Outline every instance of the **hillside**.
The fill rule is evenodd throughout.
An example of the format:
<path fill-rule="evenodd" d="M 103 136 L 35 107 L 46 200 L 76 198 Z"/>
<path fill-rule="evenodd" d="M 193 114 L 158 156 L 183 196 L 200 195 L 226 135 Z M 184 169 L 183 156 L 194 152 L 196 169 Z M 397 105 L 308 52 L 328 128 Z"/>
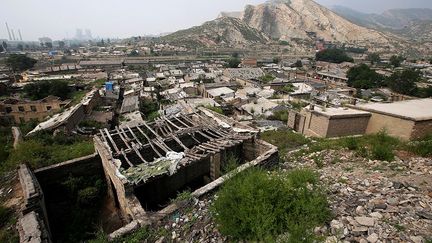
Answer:
<path fill-rule="evenodd" d="M 259 43 L 266 43 L 270 39 L 261 32 L 249 26 L 237 18 L 226 17 L 222 17 L 215 20 L 207 22 L 200 26 L 193 27 L 189 29 L 178 31 L 163 37 L 162 40 L 172 43 L 191 47 L 202 46 L 209 47 L 218 45 L 219 46 L 232 46 L 249 45 Z"/>
<path fill-rule="evenodd" d="M 406 28 L 417 23 L 421 23 L 425 21 L 432 21 L 432 9 L 421 9 L 417 8 L 405 9 L 391 9 L 384 12 L 380 14 L 368 14 L 357 11 L 346 7 L 340 6 L 336 6 L 331 9 L 339 15 L 355 23 L 366 27 L 380 29 L 398 29 L 398 30 Z"/>
<path fill-rule="evenodd" d="M 385 35 L 377 31 L 368 29 L 355 24 L 343 18 L 326 8 L 318 4 L 311 0 L 274 0 L 255 6 L 247 6 L 243 15 L 243 21 L 249 25 L 276 39 L 288 40 L 292 38 L 306 39 L 311 37 L 309 32 L 315 32 L 317 36 L 331 41 L 346 42 L 364 42 L 387 43 L 388 41 Z"/>

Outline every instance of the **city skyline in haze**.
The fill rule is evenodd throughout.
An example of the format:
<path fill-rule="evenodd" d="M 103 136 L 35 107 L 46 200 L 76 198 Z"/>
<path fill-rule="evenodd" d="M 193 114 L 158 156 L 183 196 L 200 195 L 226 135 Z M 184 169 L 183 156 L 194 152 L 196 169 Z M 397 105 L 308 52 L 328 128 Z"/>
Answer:
<path fill-rule="evenodd" d="M 4 0 L 2 7 L 4 11 L 0 17 L 0 39 L 9 39 L 5 24 L 6 21 L 15 34 L 21 29 L 23 40 L 36 40 L 40 37 L 49 37 L 56 40 L 75 37 L 76 29 L 88 29 L 92 31 L 93 37 L 108 38 L 124 38 L 134 36 L 156 34 L 171 32 L 195 26 L 216 18 L 221 11 L 241 11 L 248 4 L 256 5 L 265 2 L 264 0 L 184 0 L 180 1 L 170 0 L 149 1 L 129 0 L 120 1 L 108 0 L 86 0 L 65 1 L 60 4 L 55 0 Z M 315 0 L 326 7 L 337 5 L 345 6 L 361 12 L 380 13 L 388 9 L 397 8 L 432 8 L 432 0 L 382 0 L 378 1 L 372 0 Z"/>

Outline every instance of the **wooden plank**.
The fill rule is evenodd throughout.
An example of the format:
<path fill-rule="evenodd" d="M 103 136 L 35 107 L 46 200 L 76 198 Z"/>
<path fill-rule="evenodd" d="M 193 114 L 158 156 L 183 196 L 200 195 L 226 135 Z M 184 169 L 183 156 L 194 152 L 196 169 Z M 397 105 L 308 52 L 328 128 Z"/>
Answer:
<path fill-rule="evenodd" d="M 153 150 L 159 157 L 163 157 L 159 152 L 154 146 L 152 143 L 151 139 L 142 131 L 140 127 L 137 127 L 138 131 L 142 134 L 144 135 L 147 140 L 149 144 Z"/>
<path fill-rule="evenodd" d="M 129 160 L 126 155 L 124 151 L 122 149 L 121 153 L 125 159 L 128 164 L 132 167 L 134 167 L 134 166 Z"/>
<path fill-rule="evenodd" d="M 143 163 L 148 164 L 148 163 L 142 156 L 140 152 L 136 147 L 134 143 L 132 143 L 132 147 L 135 152 L 141 160 Z"/>
<path fill-rule="evenodd" d="M 171 135 L 171 136 L 174 140 L 175 141 L 186 151 L 190 150 L 181 142 L 181 140 L 172 134 Z"/>
<path fill-rule="evenodd" d="M 143 145 L 136 135 L 133 131 L 128 125 L 127 128 L 130 132 L 134 138 L 137 143 L 142 147 Z"/>
<path fill-rule="evenodd" d="M 100 131 L 101 139 L 102 137 L 103 142 L 108 144 L 108 142 L 106 138 L 102 129 L 98 130 Z"/>
<path fill-rule="evenodd" d="M 124 142 L 128 149 L 131 149 L 130 145 L 128 143 L 125 138 L 124 139 L 122 132 L 121 134 L 118 127 L 117 127 L 115 128 L 119 136 L 123 142 Z"/>
<path fill-rule="evenodd" d="M 117 154 L 121 152 L 120 151 L 117 146 L 116 144 L 109 133 L 108 129 L 105 128 L 104 130 L 110 142 L 112 143 L 113 147 Z"/>
<path fill-rule="evenodd" d="M 184 126 L 187 128 L 191 127 L 185 123 L 178 118 L 174 116 L 174 118 Z"/>

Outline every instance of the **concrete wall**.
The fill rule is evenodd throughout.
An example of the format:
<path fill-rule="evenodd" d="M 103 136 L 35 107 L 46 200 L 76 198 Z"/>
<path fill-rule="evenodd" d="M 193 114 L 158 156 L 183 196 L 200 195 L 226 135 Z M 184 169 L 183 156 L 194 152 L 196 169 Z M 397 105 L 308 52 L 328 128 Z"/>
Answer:
<path fill-rule="evenodd" d="M 403 119 L 377 113 L 371 112 L 372 114 L 366 130 L 366 134 L 375 134 L 379 132 L 383 129 L 385 129 L 387 133 L 391 136 L 397 137 L 404 140 L 408 140 L 411 139 L 411 134 L 412 134 L 415 122 L 410 120 Z"/>

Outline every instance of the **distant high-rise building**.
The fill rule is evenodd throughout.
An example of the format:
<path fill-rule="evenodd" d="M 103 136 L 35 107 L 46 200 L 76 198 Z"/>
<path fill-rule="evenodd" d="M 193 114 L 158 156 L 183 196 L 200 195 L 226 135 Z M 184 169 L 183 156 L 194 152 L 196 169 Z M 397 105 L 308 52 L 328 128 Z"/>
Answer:
<path fill-rule="evenodd" d="M 79 40 L 82 40 L 83 38 L 83 33 L 82 29 L 76 29 L 76 33 L 75 38 Z"/>
<path fill-rule="evenodd" d="M 86 29 L 85 32 L 85 38 L 88 40 L 92 40 L 93 39 L 92 34 L 90 29 Z"/>

